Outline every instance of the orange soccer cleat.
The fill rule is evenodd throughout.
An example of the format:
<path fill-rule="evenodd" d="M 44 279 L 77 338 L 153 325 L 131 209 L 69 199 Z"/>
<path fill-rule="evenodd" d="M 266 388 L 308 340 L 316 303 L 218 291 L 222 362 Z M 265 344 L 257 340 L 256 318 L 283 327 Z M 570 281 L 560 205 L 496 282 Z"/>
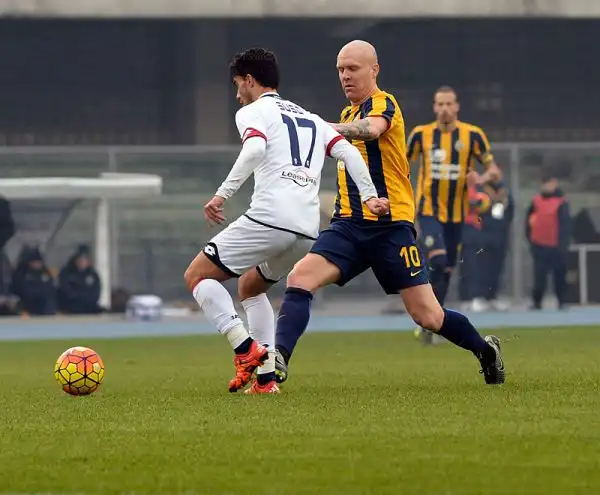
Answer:
<path fill-rule="evenodd" d="M 253 341 L 248 352 L 244 354 L 239 354 L 234 357 L 234 364 L 236 368 L 236 375 L 229 383 L 228 388 L 230 392 L 236 392 L 248 384 L 255 370 L 264 363 L 264 362 L 268 357 L 268 352 L 267 348 Z"/>
<path fill-rule="evenodd" d="M 259 384 L 258 381 L 254 381 L 250 388 L 245 391 L 245 394 L 276 394 L 281 392 L 276 381 L 274 380 L 262 385 Z"/>

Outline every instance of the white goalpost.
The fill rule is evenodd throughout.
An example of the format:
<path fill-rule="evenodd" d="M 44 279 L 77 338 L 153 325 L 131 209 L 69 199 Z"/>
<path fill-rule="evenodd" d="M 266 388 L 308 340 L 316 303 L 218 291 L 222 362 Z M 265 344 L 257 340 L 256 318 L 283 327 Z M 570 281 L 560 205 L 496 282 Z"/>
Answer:
<path fill-rule="evenodd" d="M 103 173 L 97 178 L 82 178 L 78 177 L 20 178 L 0 179 L 0 195 L 17 205 L 20 200 L 35 200 L 43 202 L 36 212 L 29 215 L 42 217 L 45 212 L 44 201 L 50 206 L 49 200 L 60 201 L 67 205 L 58 214 L 59 221 L 53 220 L 54 226 L 47 228 L 53 235 L 60 229 L 60 225 L 69 214 L 77 200 L 96 200 L 95 221 L 95 239 L 93 240 L 95 257 L 95 267 L 101 279 L 101 289 L 100 304 L 105 307 L 110 307 L 111 291 L 111 258 L 114 254 L 111 249 L 110 200 L 143 198 L 160 195 L 162 191 L 162 178 L 158 175 L 118 173 Z M 17 220 L 17 236 L 19 232 L 19 225 Z"/>

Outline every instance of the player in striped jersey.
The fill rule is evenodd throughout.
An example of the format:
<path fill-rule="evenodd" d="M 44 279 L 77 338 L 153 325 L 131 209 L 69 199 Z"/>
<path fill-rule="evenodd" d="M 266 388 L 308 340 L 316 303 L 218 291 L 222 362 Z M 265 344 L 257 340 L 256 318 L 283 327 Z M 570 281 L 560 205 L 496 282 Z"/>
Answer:
<path fill-rule="evenodd" d="M 475 175 L 478 183 L 483 184 L 491 179 L 500 178 L 500 172 L 494 160 L 487 137 L 481 129 L 473 125 L 458 120 L 459 105 L 456 92 L 448 86 L 443 86 L 437 90 L 434 96 L 434 110 L 437 121 L 416 127 L 409 136 L 407 148 L 407 158 L 412 161 L 421 158 L 421 163 L 416 197 L 418 222 L 422 243 L 425 247 L 430 271 L 430 279 L 438 300 L 443 307 L 448 289 L 452 272 L 456 264 L 464 220 L 468 206 L 467 187 L 467 177 L 470 173 Z M 475 171 L 475 160 L 486 168 L 486 172 L 480 176 Z M 425 341 L 430 342 L 431 334 L 424 333 Z"/>
<path fill-rule="evenodd" d="M 309 253 L 297 263 L 288 277 L 287 289 L 277 322 L 276 343 L 276 373 L 280 382 L 287 379 L 289 362 L 297 342 L 309 323 L 312 294 L 320 288 L 333 283 L 342 286 L 370 267 L 386 294 L 400 294 L 409 313 L 418 324 L 441 335 L 455 344 L 472 352 L 479 360 L 487 384 L 503 383 L 505 372 L 498 339 L 492 336 L 482 337 L 463 314 L 441 308 L 436 298 L 428 279 L 416 241 L 414 226 L 415 204 L 409 176 L 409 165 L 406 154 L 404 121 L 398 104 L 393 95 L 378 88 L 377 81 L 379 66 L 374 47 L 367 42 L 355 40 L 342 48 L 338 55 L 337 66 L 343 90 L 350 103 L 341 113 L 341 123 L 333 124 L 333 128 L 359 149 L 368 167 L 379 197 L 387 197 L 389 201 L 389 214 L 379 217 L 372 215 L 362 206 L 356 185 L 343 166 L 338 165 L 338 191 L 335 210 L 330 227 L 321 233 Z"/>

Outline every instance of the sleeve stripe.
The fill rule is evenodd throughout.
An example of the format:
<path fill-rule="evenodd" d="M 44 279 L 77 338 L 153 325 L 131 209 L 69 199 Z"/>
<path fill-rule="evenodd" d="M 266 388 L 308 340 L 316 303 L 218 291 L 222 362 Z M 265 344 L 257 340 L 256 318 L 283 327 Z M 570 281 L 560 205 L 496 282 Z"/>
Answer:
<path fill-rule="evenodd" d="M 480 153 L 483 154 L 489 152 L 489 146 L 487 146 L 486 141 L 480 132 L 474 132 L 476 142 L 478 143 L 480 149 Z"/>
<path fill-rule="evenodd" d="M 385 98 L 377 97 L 371 97 L 365 105 L 365 111 L 366 117 L 382 117 L 391 123 L 395 113 L 396 109 L 394 103 L 390 97 L 386 96 Z"/>
<path fill-rule="evenodd" d="M 326 154 L 327 156 L 331 156 L 331 151 L 334 145 L 340 141 L 344 139 L 345 138 L 341 135 L 338 135 L 332 139 L 328 144 L 326 148 Z"/>
<path fill-rule="evenodd" d="M 418 131 L 414 132 L 413 130 L 413 134 L 409 137 L 407 155 L 408 159 L 411 160 L 416 151 L 415 149 L 416 145 L 421 143 L 422 136 L 421 131 Z"/>
<path fill-rule="evenodd" d="M 242 138 L 242 144 L 248 139 L 254 137 L 259 137 L 267 141 L 267 139 L 265 135 L 261 132 L 253 128 L 248 127 L 244 132 Z"/>
<path fill-rule="evenodd" d="M 396 110 L 395 106 L 393 102 L 390 98 L 386 96 L 385 100 L 386 102 L 386 107 L 382 114 L 382 116 L 388 120 L 390 122 L 391 122 L 394 116 Z"/>

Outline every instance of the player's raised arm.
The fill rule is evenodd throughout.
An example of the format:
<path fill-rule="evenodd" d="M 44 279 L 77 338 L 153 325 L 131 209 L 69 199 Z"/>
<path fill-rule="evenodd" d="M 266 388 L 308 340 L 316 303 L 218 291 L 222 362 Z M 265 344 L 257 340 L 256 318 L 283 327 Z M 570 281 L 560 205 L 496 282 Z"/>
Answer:
<path fill-rule="evenodd" d="M 222 207 L 225 201 L 235 194 L 262 161 L 266 152 L 266 136 L 262 120 L 257 112 L 247 106 L 236 113 L 236 122 L 242 141 L 242 148 L 230 172 L 213 197 L 204 207 L 205 218 L 211 224 L 222 224 L 225 220 Z"/>
<path fill-rule="evenodd" d="M 383 117 L 373 116 L 369 116 L 349 123 L 332 124 L 333 128 L 344 137 L 348 139 L 352 139 L 368 141 L 378 139 L 382 134 L 386 132 L 389 126 L 389 122 Z"/>
<path fill-rule="evenodd" d="M 480 178 L 479 183 L 486 183 L 491 179 L 500 180 L 502 176 L 502 172 L 496 163 L 494 157 L 491 152 L 491 148 L 488 140 L 484 132 L 481 129 L 477 128 L 473 131 L 474 137 L 474 154 L 477 159 L 486 169 L 485 173 Z"/>
<path fill-rule="evenodd" d="M 229 174 L 217 191 L 216 195 L 228 200 L 235 193 L 254 171 L 257 166 L 261 163 L 266 151 L 266 126 L 261 114 L 249 106 L 239 110 L 236 115 L 236 123 L 242 142 L 242 148 Z"/>
<path fill-rule="evenodd" d="M 242 185 L 254 171 L 257 166 L 261 163 L 266 151 L 266 141 L 263 139 L 247 139 L 243 145 L 241 150 L 232 168 L 227 177 L 218 189 L 216 195 L 224 199 L 228 199 L 235 194 Z"/>
<path fill-rule="evenodd" d="M 366 141 L 378 139 L 384 133 L 389 129 L 393 122 L 393 118 L 396 111 L 396 107 L 390 97 L 381 95 L 369 97 L 366 103 L 370 109 L 365 117 L 361 119 L 346 123 L 332 124 L 332 127 L 343 136 L 348 139 L 364 140 Z"/>
<path fill-rule="evenodd" d="M 370 211 L 374 214 L 380 216 L 387 214 L 389 211 L 389 203 L 387 198 L 378 198 L 378 193 L 370 175 L 369 170 L 359 151 L 339 134 L 332 132 L 332 136 L 327 147 L 327 154 L 332 157 L 343 162 L 350 176 L 357 186 L 362 202 L 366 204 Z"/>
<path fill-rule="evenodd" d="M 225 201 L 235 194 L 256 168 L 261 162 L 266 152 L 266 141 L 263 139 L 251 139 L 244 143 L 240 152 L 232 168 L 227 177 L 218 189 L 213 197 L 204 207 L 204 212 L 206 220 L 211 224 L 221 224 L 226 220 L 223 214 L 223 205 Z"/>

